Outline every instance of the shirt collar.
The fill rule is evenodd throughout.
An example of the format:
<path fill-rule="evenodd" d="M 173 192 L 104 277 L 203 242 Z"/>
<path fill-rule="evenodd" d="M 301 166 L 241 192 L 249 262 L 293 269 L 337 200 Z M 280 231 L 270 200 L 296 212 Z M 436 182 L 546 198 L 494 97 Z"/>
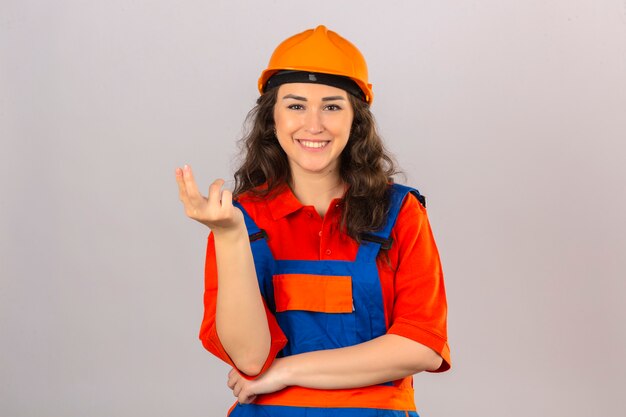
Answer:
<path fill-rule="evenodd" d="M 272 197 L 267 202 L 271 215 L 274 220 L 278 220 L 302 208 L 303 204 L 296 197 L 289 186 L 283 185 L 273 193 Z"/>

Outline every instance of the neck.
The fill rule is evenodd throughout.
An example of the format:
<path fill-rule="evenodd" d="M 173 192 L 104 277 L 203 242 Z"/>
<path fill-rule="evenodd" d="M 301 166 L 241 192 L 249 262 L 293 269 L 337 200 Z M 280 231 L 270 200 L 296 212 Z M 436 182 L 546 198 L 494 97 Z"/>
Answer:
<path fill-rule="evenodd" d="M 303 205 L 315 207 L 317 212 L 323 217 L 333 199 L 342 197 L 345 191 L 345 185 L 339 176 L 338 170 L 334 169 L 323 173 L 308 173 L 296 172 L 292 168 L 292 180 L 291 187 L 294 194 Z"/>

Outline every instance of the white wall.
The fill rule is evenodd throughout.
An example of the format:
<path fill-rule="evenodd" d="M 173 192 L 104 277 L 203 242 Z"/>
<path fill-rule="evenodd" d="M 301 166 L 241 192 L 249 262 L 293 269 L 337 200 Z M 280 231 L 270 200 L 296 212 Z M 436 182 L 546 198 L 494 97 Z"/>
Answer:
<path fill-rule="evenodd" d="M 429 197 L 429 212 L 443 259 L 450 307 L 449 328 L 454 370 L 442 375 L 423 374 L 415 377 L 416 397 L 421 416 L 623 416 L 625 407 L 626 352 L 626 220 L 626 0 L 489 0 L 293 2 L 289 1 L 72 1 L 0 0 L 0 416 L 223 416 L 233 400 L 225 384 L 227 367 L 204 351 L 197 338 L 202 311 L 202 274 L 207 230 L 183 217 L 172 170 L 190 162 L 205 189 L 216 176 L 230 177 L 243 119 L 256 98 L 256 80 L 275 46 L 287 36 L 322 23 L 356 43 L 367 57 L 376 95 L 373 108 L 383 133 L 412 183 Z"/>

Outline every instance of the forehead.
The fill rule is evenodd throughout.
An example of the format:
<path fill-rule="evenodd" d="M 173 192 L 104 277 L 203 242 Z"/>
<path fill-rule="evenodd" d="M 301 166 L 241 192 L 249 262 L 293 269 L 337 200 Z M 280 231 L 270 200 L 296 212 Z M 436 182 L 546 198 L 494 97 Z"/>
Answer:
<path fill-rule="evenodd" d="M 309 83 L 289 83 L 280 85 L 277 93 L 280 100 L 286 95 L 290 94 L 310 99 L 338 96 L 342 97 L 347 100 L 348 99 L 347 94 L 348 94 L 345 90 L 335 87 L 323 84 Z"/>

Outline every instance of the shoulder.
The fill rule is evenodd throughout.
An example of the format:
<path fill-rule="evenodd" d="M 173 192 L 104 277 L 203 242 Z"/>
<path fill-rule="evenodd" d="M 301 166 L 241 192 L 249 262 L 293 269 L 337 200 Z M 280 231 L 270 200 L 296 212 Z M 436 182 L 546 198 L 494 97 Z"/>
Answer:
<path fill-rule="evenodd" d="M 415 216 L 419 218 L 425 217 L 427 214 L 425 206 L 425 197 L 415 188 L 400 184 L 393 184 L 392 186 L 395 192 L 402 196 L 400 203 L 399 201 L 400 207 L 398 217 L 398 221 L 403 220 L 408 220 L 407 217 L 411 218 L 411 217 Z"/>
<path fill-rule="evenodd" d="M 419 199 L 417 195 L 412 192 L 407 192 L 401 203 L 401 205 L 392 233 L 395 239 L 403 240 L 409 236 L 416 236 L 422 231 L 425 226 L 428 227 L 428 221 L 427 210 Z"/>
<path fill-rule="evenodd" d="M 425 207 L 420 203 L 415 195 L 408 193 L 405 198 L 392 231 L 392 237 L 395 247 L 398 267 L 408 272 L 407 277 L 424 276 L 428 274 L 437 275 L 441 270 L 437 246 Z"/>
<path fill-rule="evenodd" d="M 418 213 L 423 216 L 426 216 L 427 212 L 425 207 L 420 199 L 424 197 L 420 194 L 420 198 L 415 194 L 409 191 L 404 198 L 400 210 L 400 214 L 407 212 L 412 212 L 416 215 Z"/>

